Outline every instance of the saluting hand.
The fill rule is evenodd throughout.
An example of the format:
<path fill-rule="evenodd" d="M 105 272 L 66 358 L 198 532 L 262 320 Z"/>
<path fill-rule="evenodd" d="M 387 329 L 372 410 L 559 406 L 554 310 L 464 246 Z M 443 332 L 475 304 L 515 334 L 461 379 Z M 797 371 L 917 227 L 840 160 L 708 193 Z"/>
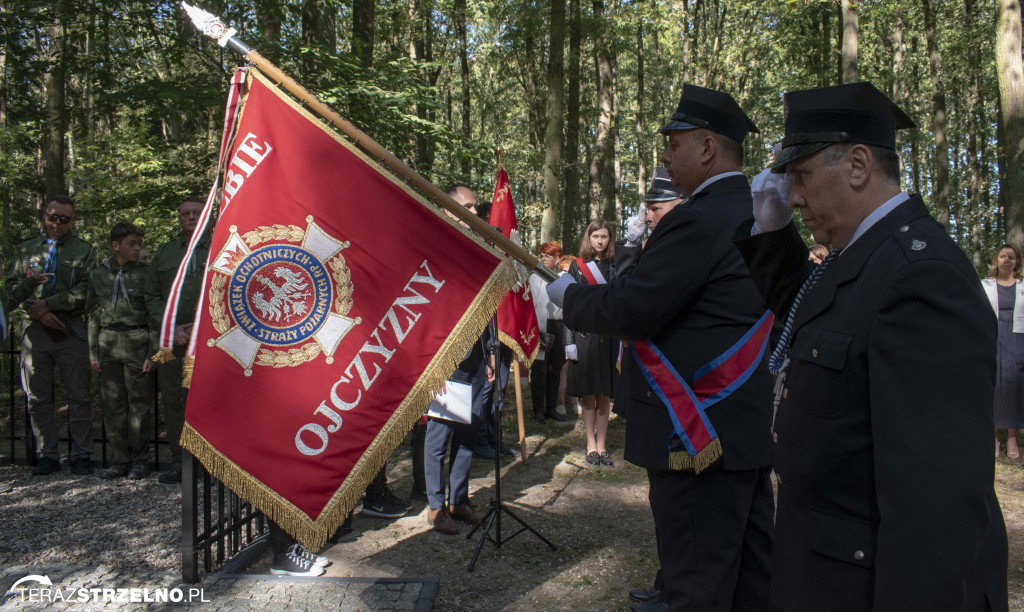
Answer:
<path fill-rule="evenodd" d="M 646 223 L 644 219 L 645 208 L 642 204 L 637 214 L 628 218 L 626 224 L 626 242 L 627 246 L 639 246 L 646 229 Z"/>
<path fill-rule="evenodd" d="M 787 225 L 793 216 L 793 212 L 787 204 L 792 186 L 791 178 L 784 174 L 773 174 L 770 169 L 765 169 L 755 177 L 751 183 L 751 192 L 753 203 L 753 214 L 758 232 L 769 232 L 781 229 Z"/>

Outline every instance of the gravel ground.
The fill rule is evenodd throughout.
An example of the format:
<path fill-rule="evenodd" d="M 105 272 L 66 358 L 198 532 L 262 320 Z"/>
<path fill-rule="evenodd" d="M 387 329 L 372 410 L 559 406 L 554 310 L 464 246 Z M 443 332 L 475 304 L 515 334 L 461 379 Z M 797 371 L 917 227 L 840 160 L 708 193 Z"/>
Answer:
<path fill-rule="evenodd" d="M 432 532 L 426 524 L 426 505 L 417 501 L 409 515 L 395 521 L 357 517 L 354 525 L 363 533 L 355 542 L 333 545 L 322 552 L 334 561 L 326 576 L 385 577 L 435 577 L 439 579 L 435 610 L 536 610 L 565 609 L 628 610 L 627 589 L 648 585 L 656 569 L 653 536 L 644 472 L 621 461 L 624 423 L 613 420 L 608 443 L 617 464 L 614 468 L 591 468 L 584 463 L 582 430 L 552 423 L 541 426 L 528 421 L 529 461 L 503 461 L 502 493 L 510 509 L 559 546 L 555 552 L 529 533 L 522 533 L 499 548 L 486 542 L 474 573 L 465 571 L 480 535 L 448 537 Z M 158 485 L 155 475 L 141 481 L 104 481 L 95 476 L 81 477 L 68 473 L 33 478 L 25 467 L 0 466 L 0 491 L 13 484 L 13 490 L 0 494 L 0 569 L 22 566 L 108 567 L 115 571 L 170 577 L 180 576 L 180 494 L 178 488 Z M 1024 464 L 1001 459 L 997 462 L 996 485 L 1010 537 L 1010 610 L 1024 610 Z M 471 489 L 477 508 L 486 508 L 494 492 L 493 461 L 474 460 Z M 411 462 L 408 447 L 403 445 L 390 466 L 389 478 L 400 497 L 409 493 Z M 249 570 L 254 573 L 267 572 L 270 558 L 264 557 Z M 506 516 L 502 533 L 507 538 L 517 528 Z"/>

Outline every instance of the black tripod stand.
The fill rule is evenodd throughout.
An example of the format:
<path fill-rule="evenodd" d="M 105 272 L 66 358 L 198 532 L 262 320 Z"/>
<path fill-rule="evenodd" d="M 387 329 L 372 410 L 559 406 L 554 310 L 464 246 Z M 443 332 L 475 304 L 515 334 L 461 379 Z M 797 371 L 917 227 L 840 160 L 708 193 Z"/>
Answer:
<path fill-rule="evenodd" d="M 504 389 L 500 387 L 498 373 L 496 368 L 492 404 L 492 416 L 494 425 L 495 473 L 495 495 L 490 504 L 490 508 L 484 519 L 469 532 L 467 539 L 471 538 L 482 525 L 484 528 L 473 556 L 467 568 L 469 572 L 473 571 L 485 541 L 490 540 L 498 547 L 525 531 L 529 531 L 553 550 L 557 550 L 557 546 L 550 541 L 511 511 L 504 503 L 501 496 L 501 447 L 502 449 L 500 395 L 504 393 Z M 491 338 L 488 344 L 488 355 L 494 357 L 496 365 L 500 368 L 498 353 L 499 342 L 497 332 L 496 315 L 491 322 Z M 502 513 L 506 514 L 521 525 L 518 531 L 506 537 L 502 537 Z M 495 535 L 490 534 L 492 526 L 496 526 Z"/>

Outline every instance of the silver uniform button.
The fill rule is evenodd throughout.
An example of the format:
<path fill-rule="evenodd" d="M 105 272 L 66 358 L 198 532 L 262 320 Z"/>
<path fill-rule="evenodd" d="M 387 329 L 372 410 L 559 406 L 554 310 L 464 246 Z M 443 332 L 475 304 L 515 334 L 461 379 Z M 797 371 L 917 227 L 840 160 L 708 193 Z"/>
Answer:
<path fill-rule="evenodd" d="M 906 232 L 909 230 L 909 226 L 905 225 L 899 228 L 900 233 L 901 232 Z"/>
<path fill-rule="evenodd" d="M 819 353 L 818 353 L 817 349 L 812 349 L 811 353 L 813 358 L 817 358 Z"/>
<path fill-rule="evenodd" d="M 860 550 L 856 550 L 854 554 L 854 559 L 858 561 L 863 560 L 865 556 L 864 552 Z"/>
<path fill-rule="evenodd" d="M 772 434 L 773 440 L 775 443 L 778 443 L 778 436 L 777 432 L 773 432 Z"/>

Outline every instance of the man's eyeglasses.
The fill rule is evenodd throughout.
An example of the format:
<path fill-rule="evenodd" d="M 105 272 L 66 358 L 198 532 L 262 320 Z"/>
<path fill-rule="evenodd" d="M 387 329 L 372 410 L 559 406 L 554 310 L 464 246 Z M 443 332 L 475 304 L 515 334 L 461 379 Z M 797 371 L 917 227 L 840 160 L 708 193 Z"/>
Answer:
<path fill-rule="evenodd" d="M 54 223 L 65 224 L 69 223 L 72 219 L 72 217 L 63 215 L 51 214 L 46 217 L 49 222 Z"/>

